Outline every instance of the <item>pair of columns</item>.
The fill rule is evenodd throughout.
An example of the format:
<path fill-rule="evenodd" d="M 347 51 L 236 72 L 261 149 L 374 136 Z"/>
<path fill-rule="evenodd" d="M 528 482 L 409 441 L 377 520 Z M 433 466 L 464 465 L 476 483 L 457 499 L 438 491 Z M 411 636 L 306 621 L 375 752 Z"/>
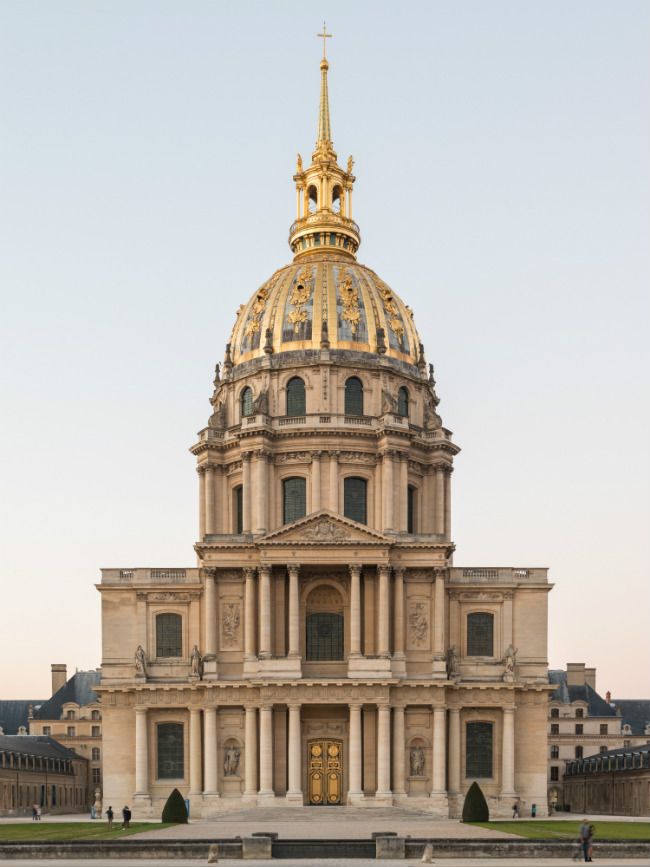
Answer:
<path fill-rule="evenodd" d="M 260 658 L 271 658 L 272 652 L 271 566 L 260 566 L 258 570 L 259 581 L 256 581 L 256 570 L 252 568 L 245 568 L 244 632 L 245 636 L 245 658 L 252 661 L 258 654 Z M 298 564 L 290 564 L 287 569 L 289 576 L 288 633 L 288 657 L 300 657 L 300 641 L 299 568 Z M 256 608 L 259 615 L 258 651 L 256 653 Z"/>

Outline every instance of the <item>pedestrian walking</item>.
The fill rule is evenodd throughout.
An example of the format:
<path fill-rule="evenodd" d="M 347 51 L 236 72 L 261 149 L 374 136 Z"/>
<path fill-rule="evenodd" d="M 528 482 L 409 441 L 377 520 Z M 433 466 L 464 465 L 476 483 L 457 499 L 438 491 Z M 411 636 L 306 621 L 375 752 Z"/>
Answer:
<path fill-rule="evenodd" d="M 37 821 L 38 819 L 38 806 L 37 804 L 33 804 L 32 809 L 32 821 Z"/>
<path fill-rule="evenodd" d="M 512 818 L 515 819 L 519 819 L 520 817 L 520 810 L 519 801 L 516 801 L 513 806 L 513 814 Z"/>
<path fill-rule="evenodd" d="M 113 826 L 114 816 L 114 812 L 112 806 L 109 806 L 108 811 L 107 809 L 106 814 L 108 822 L 108 831 L 112 830 Z"/>
<path fill-rule="evenodd" d="M 593 824 L 589 823 L 588 819 L 584 818 L 580 827 L 579 840 L 583 856 L 585 862 L 592 862 L 592 856 L 594 829 Z"/>
<path fill-rule="evenodd" d="M 37 816 L 36 815 L 36 820 L 40 822 L 42 813 L 41 806 L 37 804 L 36 808 Z"/>
<path fill-rule="evenodd" d="M 123 821 L 122 825 L 122 829 L 128 829 L 130 824 L 131 816 L 131 811 L 128 806 L 125 806 L 122 811 Z"/>
<path fill-rule="evenodd" d="M 537 808 L 536 802 L 531 805 L 531 816 L 533 819 L 536 818 Z"/>

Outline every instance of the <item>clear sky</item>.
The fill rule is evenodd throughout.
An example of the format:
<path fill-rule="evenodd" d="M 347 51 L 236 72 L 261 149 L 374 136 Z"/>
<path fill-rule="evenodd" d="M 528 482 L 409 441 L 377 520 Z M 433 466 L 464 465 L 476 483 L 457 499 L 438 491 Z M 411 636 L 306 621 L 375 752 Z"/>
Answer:
<path fill-rule="evenodd" d="M 221 360 L 237 306 L 291 256 L 285 238 L 294 213 L 295 152 L 310 155 L 316 135 L 320 45 L 315 36 L 325 17 L 329 28 L 330 90 L 334 143 L 341 159 L 356 157 L 355 214 L 364 236 L 359 256 L 412 306 L 429 360 L 435 363 L 443 419 L 462 448 L 453 478 L 456 565 L 549 566 L 551 578 L 549 657 L 553 668 L 578 660 L 598 668 L 598 688 L 620 697 L 650 697 L 648 306 L 650 267 L 650 3 L 589 0 L 398 2 L 167 2 L 163 0 L 4 0 L 0 5 L 0 573 L 2 584 L 0 698 L 47 698 L 50 662 L 90 669 L 100 664 L 99 567 L 193 565 L 197 523 L 197 478 L 188 448 L 207 419 L 214 362 Z"/>

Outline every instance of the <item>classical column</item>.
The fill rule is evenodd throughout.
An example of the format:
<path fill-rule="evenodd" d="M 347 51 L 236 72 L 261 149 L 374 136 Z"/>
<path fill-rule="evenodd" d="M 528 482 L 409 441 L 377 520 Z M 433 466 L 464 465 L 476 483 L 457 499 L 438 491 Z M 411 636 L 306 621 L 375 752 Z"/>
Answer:
<path fill-rule="evenodd" d="M 390 757 L 391 753 L 390 732 L 390 707 L 387 705 L 378 705 L 377 748 L 377 785 L 376 796 L 391 796 L 390 783 Z"/>
<path fill-rule="evenodd" d="M 350 592 L 350 656 L 361 657 L 361 601 L 360 584 L 361 566 L 355 565 L 349 565 L 351 579 Z"/>
<path fill-rule="evenodd" d="M 449 792 L 455 794 L 459 794 L 460 790 L 461 768 L 461 749 L 460 708 L 449 708 Z"/>
<path fill-rule="evenodd" d="M 289 580 L 289 597 L 288 650 L 288 656 L 296 657 L 300 655 L 300 628 L 299 605 L 299 564 L 291 564 L 288 566 Z"/>
<path fill-rule="evenodd" d="M 243 533 L 251 533 L 251 455 L 249 451 L 242 454 L 242 529 Z"/>
<path fill-rule="evenodd" d="M 434 599 L 434 627 L 433 642 L 434 656 L 443 657 L 445 652 L 445 570 L 441 568 L 434 569 L 435 576 Z"/>
<path fill-rule="evenodd" d="M 217 737 L 217 707 L 208 707 L 204 709 L 204 794 L 214 796 L 218 794 L 218 771 L 217 764 L 218 760 Z"/>
<path fill-rule="evenodd" d="M 406 532 L 408 528 L 408 455 L 405 453 L 399 453 L 399 488 L 397 498 L 400 514 L 398 527 L 401 532 Z"/>
<path fill-rule="evenodd" d="M 213 534 L 216 532 L 215 521 L 215 467 L 211 464 L 207 464 L 205 471 L 205 530 L 206 534 Z"/>
<path fill-rule="evenodd" d="M 378 654 L 381 658 L 389 656 L 389 592 L 390 566 L 379 566 L 379 615 L 378 619 L 379 623 L 378 636 Z"/>
<path fill-rule="evenodd" d="M 263 798 L 274 798 L 273 779 L 273 748 L 272 725 L 272 708 L 269 704 L 259 708 L 260 726 L 260 783 L 259 796 Z"/>
<path fill-rule="evenodd" d="M 255 569 L 247 567 L 244 568 L 245 580 L 245 614 L 244 618 L 245 648 L 245 659 L 250 660 L 255 659 L 256 653 L 255 628 L 255 601 L 256 597 L 255 588 Z"/>
<path fill-rule="evenodd" d="M 443 469 L 443 465 L 437 464 L 434 468 L 435 475 L 434 508 L 434 532 L 437 534 L 444 534 L 445 530 L 444 492 L 445 482 L 445 475 Z"/>
<path fill-rule="evenodd" d="M 393 791 L 395 795 L 405 795 L 405 707 L 398 706 L 393 708 Z"/>
<path fill-rule="evenodd" d="M 149 795 L 148 741 L 147 720 L 147 709 L 136 707 L 135 713 L 135 795 Z"/>
<path fill-rule="evenodd" d="M 514 707 L 503 707 L 502 758 L 502 795 L 511 795 L 515 793 L 515 753 L 514 730 Z"/>
<path fill-rule="evenodd" d="M 321 509 L 321 451 L 316 451 L 312 453 L 311 477 L 311 512 L 315 512 Z"/>
<path fill-rule="evenodd" d="M 404 569 L 396 568 L 394 575 L 394 649 L 393 658 L 401 659 L 405 658 L 404 613 L 404 585 L 403 581 L 404 573 Z"/>
<path fill-rule="evenodd" d="M 201 723 L 201 710 L 198 708 L 190 708 L 190 720 L 189 743 L 190 750 L 189 773 L 189 795 L 199 795 L 201 792 Z"/>
<path fill-rule="evenodd" d="M 383 520 L 383 530 L 394 530 L 394 516 L 393 467 L 392 452 L 389 450 L 385 450 L 382 456 L 383 496 L 384 501 Z"/>
<path fill-rule="evenodd" d="M 206 486 L 205 473 L 205 468 L 201 466 L 196 468 L 199 480 L 199 539 L 202 541 L 206 531 L 205 526 L 206 525 L 205 514 L 206 510 L 205 505 L 205 490 Z"/>
<path fill-rule="evenodd" d="M 358 704 L 350 704 L 349 709 L 349 780 L 348 803 L 355 798 L 362 798 L 362 748 L 361 725 L 361 706 Z"/>
<path fill-rule="evenodd" d="M 445 467 L 444 484 L 444 519 L 445 529 L 444 531 L 447 538 L 451 538 L 451 475 L 454 467 L 448 466 Z"/>
<path fill-rule="evenodd" d="M 301 726 L 301 706 L 297 704 L 290 704 L 288 710 L 289 720 L 288 743 L 288 782 L 287 801 L 302 803 L 303 799 L 301 780 L 301 761 L 302 749 Z"/>
<path fill-rule="evenodd" d="M 259 567 L 259 620 L 260 626 L 259 649 L 259 654 L 260 658 L 269 658 L 271 655 L 271 588 L 270 580 L 271 572 L 271 566 L 264 565 Z"/>
<path fill-rule="evenodd" d="M 246 706 L 245 711 L 245 786 L 244 797 L 250 800 L 256 798 L 257 790 L 257 707 Z"/>
<path fill-rule="evenodd" d="M 217 652 L 217 592 L 215 580 L 215 576 L 211 570 L 205 570 L 204 623 L 204 632 L 205 638 L 204 657 L 213 658 Z"/>
<path fill-rule="evenodd" d="M 268 472 L 267 453 L 261 450 L 256 453 L 256 480 L 255 489 L 256 511 L 255 531 L 258 535 L 266 533 L 268 522 Z"/>
<path fill-rule="evenodd" d="M 433 779 L 432 796 L 447 794 L 446 793 L 446 710 L 444 707 L 434 706 L 433 711 L 433 770 L 432 775 Z"/>
<path fill-rule="evenodd" d="M 329 497 L 329 507 L 332 512 L 339 513 L 339 491 L 338 468 L 338 452 L 333 451 L 329 453 L 329 486 L 330 490 Z"/>

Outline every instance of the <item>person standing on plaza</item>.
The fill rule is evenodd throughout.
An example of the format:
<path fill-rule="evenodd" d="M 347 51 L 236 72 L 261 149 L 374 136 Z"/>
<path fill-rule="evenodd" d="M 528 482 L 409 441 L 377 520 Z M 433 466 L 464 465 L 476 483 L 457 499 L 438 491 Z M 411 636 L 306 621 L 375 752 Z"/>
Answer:
<path fill-rule="evenodd" d="M 591 852 L 592 854 L 594 826 L 589 823 L 587 818 L 584 818 L 580 828 L 579 837 L 585 863 L 592 861 Z"/>
<path fill-rule="evenodd" d="M 122 829 L 128 829 L 130 824 L 131 816 L 131 812 L 128 806 L 125 806 L 122 811 L 123 818 Z"/>
<path fill-rule="evenodd" d="M 114 816 L 114 812 L 111 805 L 108 809 L 106 812 L 106 814 L 108 822 L 108 831 L 112 830 L 113 826 Z"/>

